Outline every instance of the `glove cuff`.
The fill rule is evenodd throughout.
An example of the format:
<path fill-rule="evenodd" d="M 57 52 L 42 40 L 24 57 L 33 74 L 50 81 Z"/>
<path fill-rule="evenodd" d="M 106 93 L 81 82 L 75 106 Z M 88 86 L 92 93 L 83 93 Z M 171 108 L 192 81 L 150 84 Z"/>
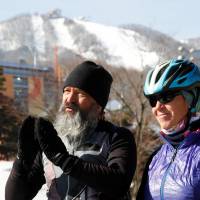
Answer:
<path fill-rule="evenodd" d="M 67 159 L 65 159 L 65 160 L 62 164 L 61 166 L 60 164 L 60 166 L 64 172 L 64 173 L 69 174 L 70 174 L 73 169 L 75 166 L 76 165 L 77 165 L 80 160 L 78 157 L 72 155 L 68 155 Z"/>

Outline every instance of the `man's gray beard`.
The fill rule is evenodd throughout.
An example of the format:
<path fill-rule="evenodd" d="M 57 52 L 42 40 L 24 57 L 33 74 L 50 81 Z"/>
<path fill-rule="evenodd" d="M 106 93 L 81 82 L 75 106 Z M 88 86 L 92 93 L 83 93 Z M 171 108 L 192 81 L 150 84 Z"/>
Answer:
<path fill-rule="evenodd" d="M 68 151 L 73 151 L 69 153 L 72 153 L 79 146 L 86 136 L 90 134 L 96 127 L 98 122 L 98 115 L 95 105 L 87 114 L 79 110 L 81 109 L 77 109 L 77 111 L 73 116 L 64 111 L 65 109 L 64 105 L 61 105 L 61 106 L 55 120 L 54 125 L 55 129 L 57 130 L 58 134 L 64 143 Z"/>

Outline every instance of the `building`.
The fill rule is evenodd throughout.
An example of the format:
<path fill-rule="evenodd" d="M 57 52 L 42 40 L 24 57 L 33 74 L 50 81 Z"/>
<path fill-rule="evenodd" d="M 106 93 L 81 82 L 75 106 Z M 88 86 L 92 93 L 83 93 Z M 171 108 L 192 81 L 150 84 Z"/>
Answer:
<path fill-rule="evenodd" d="M 38 114 L 42 112 L 45 105 L 47 101 L 45 100 L 50 96 L 52 96 L 51 91 L 51 86 L 53 79 L 54 74 L 52 68 L 48 67 L 36 67 L 32 65 L 0 62 L 0 66 L 3 76 L 5 80 L 4 85 L 5 91 L 4 89 L 3 94 L 13 99 L 17 107 L 23 111 L 29 114 Z"/>

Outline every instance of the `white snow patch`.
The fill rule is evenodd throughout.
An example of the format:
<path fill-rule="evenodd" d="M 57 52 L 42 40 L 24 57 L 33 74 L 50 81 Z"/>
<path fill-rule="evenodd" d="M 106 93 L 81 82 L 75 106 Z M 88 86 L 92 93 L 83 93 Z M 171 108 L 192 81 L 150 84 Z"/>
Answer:
<path fill-rule="evenodd" d="M 12 167 L 13 163 L 12 161 L 0 161 L 0 199 L 3 200 L 5 199 L 5 186 L 9 175 Z M 46 190 L 47 188 L 46 184 L 45 184 L 38 193 L 37 196 L 33 199 L 36 200 L 47 200 L 46 194 Z"/>
<path fill-rule="evenodd" d="M 32 24 L 34 36 L 34 48 L 36 48 L 35 50 L 39 51 L 37 52 L 45 53 L 45 34 L 43 26 L 43 18 L 42 20 L 41 16 L 37 15 L 33 15 L 31 19 L 32 19 Z"/>
<path fill-rule="evenodd" d="M 4 35 L 8 36 L 5 34 L 8 33 L 9 33 L 9 27 L 5 24 L 7 23 L 3 23 L 1 24 L 0 25 L 0 49 L 9 51 L 14 50 L 20 47 L 21 44 L 20 44 L 16 42 L 15 43 L 15 39 L 14 35 L 11 40 L 10 38 L 9 42 L 8 39 L 4 38 Z"/>
<path fill-rule="evenodd" d="M 75 48 L 74 41 L 70 34 L 68 30 L 68 28 L 64 23 L 65 19 L 63 18 L 57 18 L 59 19 L 55 19 L 51 20 L 51 22 L 54 28 L 57 39 L 57 46 L 62 46 L 72 50 Z"/>

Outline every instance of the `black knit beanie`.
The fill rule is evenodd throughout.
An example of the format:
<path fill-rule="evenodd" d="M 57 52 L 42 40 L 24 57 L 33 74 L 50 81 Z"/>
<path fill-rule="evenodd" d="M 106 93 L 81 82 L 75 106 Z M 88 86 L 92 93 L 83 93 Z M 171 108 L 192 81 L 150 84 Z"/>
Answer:
<path fill-rule="evenodd" d="M 75 67 L 65 80 L 63 89 L 63 91 L 65 87 L 69 87 L 69 86 L 78 88 L 82 90 L 88 94 L 95 99 L 98 104 L 103 108 L 106 106 L 108 99 L 112 82 L 113 80 L 111 74 L 100 65 L 98 65 L 93 62 L 89 61 L 86 61 L 82 63 Z"/>

